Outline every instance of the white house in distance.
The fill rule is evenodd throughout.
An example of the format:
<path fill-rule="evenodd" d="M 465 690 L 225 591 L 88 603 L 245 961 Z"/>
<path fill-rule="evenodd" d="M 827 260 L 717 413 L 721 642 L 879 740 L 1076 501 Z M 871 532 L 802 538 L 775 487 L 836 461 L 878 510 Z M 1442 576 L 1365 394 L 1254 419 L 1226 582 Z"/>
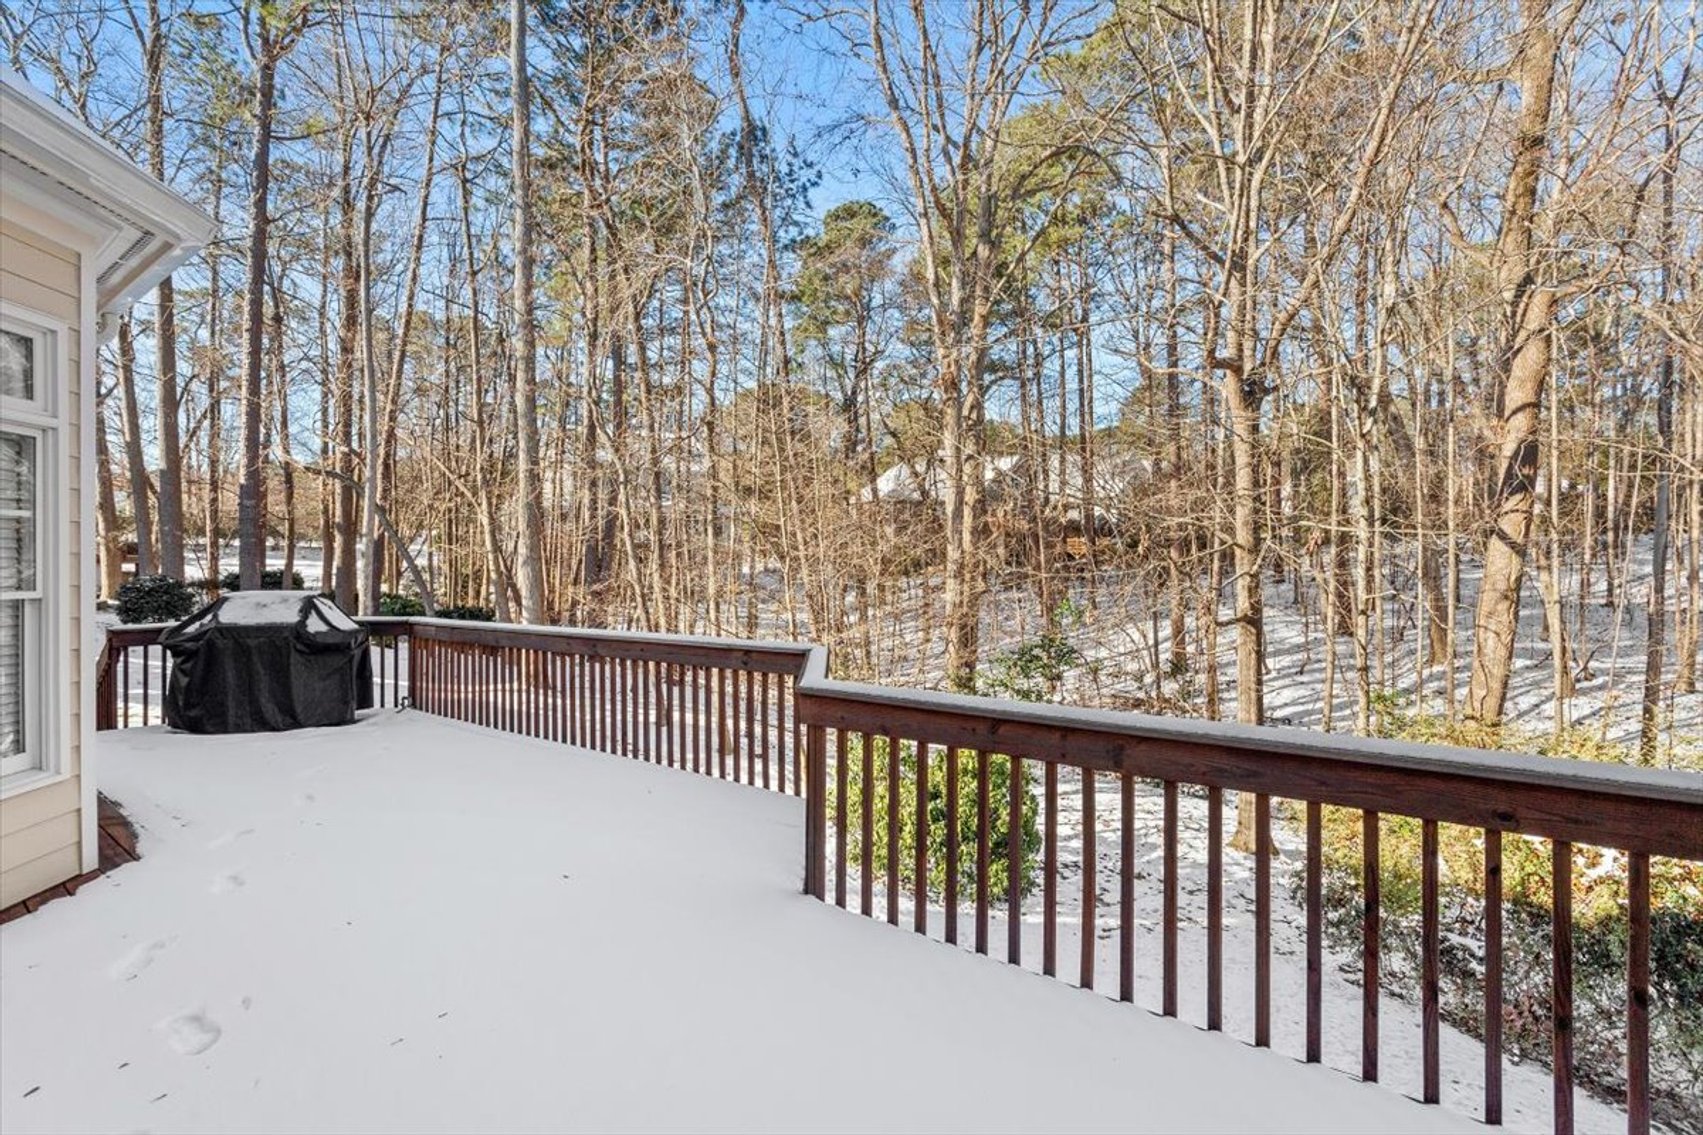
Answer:
<path fill-rule="evenodd" d="M 95 663 L 99 653 L 93 624 L 96 345 L 116 328 L 114 315 L 204 246 L 213 224 L 201 210 L 145 173 L 12 72 L 0 68 L 0 909 L 96 868 L 96 791 L 90 763 Z"/>

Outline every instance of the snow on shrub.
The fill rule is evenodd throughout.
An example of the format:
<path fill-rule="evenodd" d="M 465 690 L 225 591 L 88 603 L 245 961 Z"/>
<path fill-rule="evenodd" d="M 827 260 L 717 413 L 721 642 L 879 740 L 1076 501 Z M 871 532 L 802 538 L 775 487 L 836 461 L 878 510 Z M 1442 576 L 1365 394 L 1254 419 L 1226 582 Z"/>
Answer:
<path fill-rule="evenodd" d="M 190 585 L 163 575 L 148 575 L 135 577 L 121 585 L 116 596 L 116 611 L 121 622 L 127 624 L 174 622 L 185 618 L 199 606 L 200 599 Z"/>

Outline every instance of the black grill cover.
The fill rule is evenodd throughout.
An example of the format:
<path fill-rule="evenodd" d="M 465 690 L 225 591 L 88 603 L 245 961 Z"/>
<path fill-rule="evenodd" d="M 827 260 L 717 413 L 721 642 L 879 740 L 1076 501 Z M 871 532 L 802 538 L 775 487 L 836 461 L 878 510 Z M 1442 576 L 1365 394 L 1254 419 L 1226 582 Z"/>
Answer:
<path fill-rule="evenodd" d="M 281 730 L 351 723 L 357 710 L 372 707 L 373 699 L 367 631 L 347 617 L 331 600 L 310 592 L 255 591 L 234 593 L 220 598 L 164 633 L 160 641 L 173 658 L 164 705 L 167 725 L 194 733 L 232 733 Z"/>

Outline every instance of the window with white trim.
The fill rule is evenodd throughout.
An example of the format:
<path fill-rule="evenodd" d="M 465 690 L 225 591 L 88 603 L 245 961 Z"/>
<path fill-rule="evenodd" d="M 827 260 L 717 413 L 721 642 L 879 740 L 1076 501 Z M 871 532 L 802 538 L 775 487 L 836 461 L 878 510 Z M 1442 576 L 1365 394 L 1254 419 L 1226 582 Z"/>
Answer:
<path fill-rule="evenodd" d="M 45 590 L 58 575 L 46 561 L 52 553 L 52 456 L 58 433 L 50 404 L 54 380 L 53 333 L 8 318 L 0 322 L 0 777 L 52 768 L 50 717 L 54 700 L 53 681 L 58 672 L 49 649 L 49 596 Z"/>

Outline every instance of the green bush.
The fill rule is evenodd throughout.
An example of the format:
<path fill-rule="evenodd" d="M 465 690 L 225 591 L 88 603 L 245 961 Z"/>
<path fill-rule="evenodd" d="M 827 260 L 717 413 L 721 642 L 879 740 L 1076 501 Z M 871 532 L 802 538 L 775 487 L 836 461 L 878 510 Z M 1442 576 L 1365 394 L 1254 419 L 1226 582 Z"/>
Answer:
<path fill-rule="evenodd" d="M 383 616 L 394 617 L 418 617 L 427 614 L 422 600 L 410 595 L 393 593 L 381 593 L 378 606 L 378 613 Z"/>
<path fill-rule="evenodd" d="M 489 607 L 473 605 L 453 605 L 438 608 L 437 617 L 447 619 L 454 619 L 468 621 L 490 622 L 495 621 L 495 610 Z"/>
<path fill-rule="evenodd" d="M 1056 613 L 1057 632 L 1051 631 L 993 655 L 984 668 L 978 672 L 975 692 L 985 696 L 1011 698 L 1024 701 L 1040 702 L 1056 700 L 1068 673 L 1086 661 L 1083 655 L 1065 636 L 1065 631 L 1081 624 L 1081 609 L 1068 599 L 1059 604 Z"/>
<path fill-rule="evenodd" d="M 261 576 L 261 590 L 284 590 L 284 582 L 283 569 L 264 569 Z M 220 578 L 220 589 L 225 592 L 233 592 L 240 591 L 240 571 L 230 571 L 222 574 Z M 292 570 L 290 578 L 291 582 L 290 590 L 302 590 L 305 586 L 300 572 Z"/>
<path fill-rule="evenodd" d="M 930 747 L 925 805 L 927 816 L 928 892 L 937 900 L 945 894 L 948 826 L 955 821 L 959 839 L 958 892 L 961 902 L 974 894 L 977 856 L 977 795 L 981 762 L 975 752 L 960 752 L 958 759 L 959 796 L 956 818 L 948 816 L 947 781 L 948 750 L 940 746 Z M 873 837 L 867 856 L 861 838 L 866 795 L 863 771 L 863 738 L 848 734 L 846 750 L 847 767 L 846 832 L 848 861 L 880 879 L 888 869 L 887 827 L 889 818 L 890 750 L 887 738 L 871 737 L 868 803 Z M 986 757 L 989 804 L 989 902 L 1003 902 L 1008 897 L 1011 759 L 994 755 Z M 906 892 L 915 891 L 917 761 L 914 743 L 901 740 L 898 809 L 900 847 L 898 873 Z M 1021 790 L 1019 886 L 1023 895 L 1031 889 L 1041 842 L 1034 791 L 1025 783 Z M 830 816 L 838 816 L 837 786 L 830 785 L 828 808 Z"/>
<path fill-rule="evenodd" d="M 174 622 L 185 618 L 196 610 L 200 603 L 199 597 L 188 584 L 163 575 L 150 575 L 133 578 L 118 589 L 116 609 L 121 622 L 127 624 Z"/>

